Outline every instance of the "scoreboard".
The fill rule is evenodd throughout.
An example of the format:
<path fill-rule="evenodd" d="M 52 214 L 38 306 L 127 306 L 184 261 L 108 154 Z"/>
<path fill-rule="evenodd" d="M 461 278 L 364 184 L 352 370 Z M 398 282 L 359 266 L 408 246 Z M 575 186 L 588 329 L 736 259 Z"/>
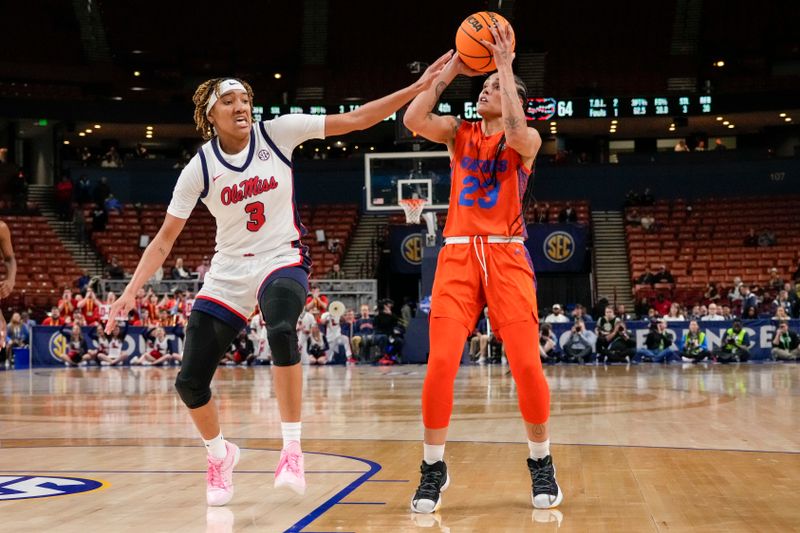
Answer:
<path fill-rule="evenodd" d="M 600 118 L 672 116 L 687 115 L 703 115 L 712 113 L 712 96 L 707 95 L 681 96 L 596 97 L 586 98 L 562 99 L 547 97 L 529 97 L 526 108 L 526 116 L 529 121 L 540 121 L 575 118 Z M 271 119 L 281 115 L 298 113 L 302 114 L 323 115 L 344 113 L 357 109 L 361 104 L 347 103 L 335 105 L 284 105 L 254 106 L 254 119 L 258 121 Z M 476 120 L 480 118 L 475 101 L 439 101 L 436 110 L 439 114 L 456 115 L 468 120 Z M 384 120 L 392 123 L 397 120 L 396 112 Z"/>

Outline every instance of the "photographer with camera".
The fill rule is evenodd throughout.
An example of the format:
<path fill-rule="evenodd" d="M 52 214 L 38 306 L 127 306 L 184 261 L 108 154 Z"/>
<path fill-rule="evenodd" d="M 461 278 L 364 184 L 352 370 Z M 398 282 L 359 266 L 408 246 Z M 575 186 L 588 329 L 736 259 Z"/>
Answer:
<path fill-rule="evenodd" d="M 593 360 L 594 347 L 598 337 L 592 332 L 586 329 L 583 319 L 577 318 L 571 330 L 570 336 L 564 346 L 564 353 L 563 362 L 576 362 L 580 364 Z"/>
<path fill-rule="evenodd" d="M 549 363 L 557 363 L 561 358 L 557 343 L 557 339 L 552 329 L 552 325 L 549 323 L 544 323 L 541 328 L 539 337 L 540 351 L 540 355 L 542 362 Z"/>
<path fill-rule="evenodd" d="M 697 320 L 691 320 L 689 324 L 689 330 L 684 336 L 681 343 L 680 355 L 683 362 L 699 362 L 708 358 L 710 354 L 705 333 L 699 330 L 699 324 Z"/>
<path fill-rule="evenodd" d="M 794 361 L 800 359 L 800 336 L 795 332 L 790 329 L 787 321 L 781 321 L 776 330 L 772 343 L 773 347 L 771 353 L 773 360 Z"/>
<path fill-rule="evenodd" d="M 721 363 L 744 362 L 748 361 L 750 356 L 748 349 L 750 342 L 749 336 L 742 326 L 742 321 L 736 318 L 733 323 L 732 327 L 727 329 L 721 342 L 721 346 L 715 353 L 716 360 Z"/>
<path fill-rule="evenodd" d="M 650 329 L 645 341 L 645 348 L 638 350 L 636 354 L 639 359 L 647 361 L 669 363 L 674 356 L 673 347 L 673 337 L 670 333 L 666 331 L 666 320 L 662 318 L 655 321 L 651 322 Z"/>

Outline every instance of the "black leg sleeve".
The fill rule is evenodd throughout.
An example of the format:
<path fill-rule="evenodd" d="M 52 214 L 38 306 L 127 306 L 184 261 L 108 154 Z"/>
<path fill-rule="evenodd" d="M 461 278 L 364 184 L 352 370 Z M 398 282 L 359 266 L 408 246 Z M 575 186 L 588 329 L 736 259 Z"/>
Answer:
<path fill-rule="evenodd" d="M 290 278 L 277 278 L 268 285 L 262 293 L 259 303 L 267 329 L 268 340 L 272 354 L 272 361 L 275 366 L 292 366 L 300 362 L 300 356 L 296 329 L 297 321 L 305 304 L 306 296 L 306 290 L 300 283 Z"/>

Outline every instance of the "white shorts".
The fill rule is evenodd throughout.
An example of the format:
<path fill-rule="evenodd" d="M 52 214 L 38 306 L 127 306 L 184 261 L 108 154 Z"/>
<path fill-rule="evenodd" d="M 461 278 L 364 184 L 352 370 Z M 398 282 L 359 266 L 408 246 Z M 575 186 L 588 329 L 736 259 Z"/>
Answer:
<path fill-rule="evenodd" d="M 310 270 L 310 260 L 306 248 L 298 240 L 280 248 L 259 254 L 238 256 L 216 253 L 212 259 L 210 269 L 206 274 L 202 288 L 198 293 L 192 311 L 200 311 L 221 319 L 239 331 L 247 324 L 257 305 L 261 294 L 268 284 L 276 278 L 283 277 L 294 279 L 308 290 L 308 274 Z"/>

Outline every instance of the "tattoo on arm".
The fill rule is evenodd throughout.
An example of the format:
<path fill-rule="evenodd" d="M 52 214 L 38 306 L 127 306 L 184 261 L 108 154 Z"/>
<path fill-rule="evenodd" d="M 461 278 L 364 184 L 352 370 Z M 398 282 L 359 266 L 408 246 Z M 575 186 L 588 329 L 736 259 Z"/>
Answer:
<path fill-rule="evenodd" d="M 446 88 L 448 84 L 443 81 L 439 81 L 441 82 L 438 82 L 435 88 L 435 93 L 437 102 Z"/>
<path fill-rule="evenodd" d="M 455 137 L 462 121 L 462 119 L 458 117 L 454 117 L 453 126 L 453 136 Z"/>
<path fill-rule="evenodd" d="M 160 245 L 157 249 L 162 255 L 162 256 L 166 257 L 168 254 L 168 252 L 161 246 Z"/>
<path fill-rule="evenodd" d="M 509 117 L 505 119 L 505 123 L 506 127 L 510 130 L 514 130 L 518 127 L 520 122 L 518 118 L 514 117 Z"/>

